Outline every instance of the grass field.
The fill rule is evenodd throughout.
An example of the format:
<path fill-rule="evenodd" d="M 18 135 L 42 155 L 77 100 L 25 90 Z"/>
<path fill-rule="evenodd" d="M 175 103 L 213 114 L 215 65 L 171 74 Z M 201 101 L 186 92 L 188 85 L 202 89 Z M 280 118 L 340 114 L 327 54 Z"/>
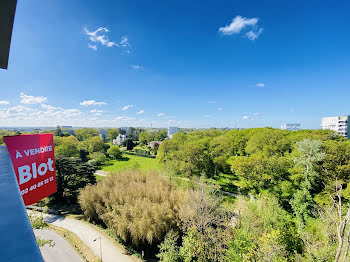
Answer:
<path fill-rule="evenodd" d="M 132 169 L 139 168 L 139 169 L 144 171 L 153 170 L 159 170 L 160 168 L 156 160 L 156 159 L 149 158 L 131 155 L 124 155 L 122 160 L 111 160 L 101 167 L 101 170 L 108 172 L 112 172 L 110 173 L 121 171 L 128 169 Z"/>

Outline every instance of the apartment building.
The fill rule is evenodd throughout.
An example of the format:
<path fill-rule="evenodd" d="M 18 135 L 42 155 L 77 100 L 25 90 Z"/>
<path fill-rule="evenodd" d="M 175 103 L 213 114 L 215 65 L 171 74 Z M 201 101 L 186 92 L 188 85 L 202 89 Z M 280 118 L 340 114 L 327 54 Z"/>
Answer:
<path fill-rule="evenodd" d="M 345 137 L 348 138 L 349 120 L 349 116 L 336 116 L 332 117 L 326 117 L 322 118 L 322 127 L 323 129 L 332 130 Z"/>

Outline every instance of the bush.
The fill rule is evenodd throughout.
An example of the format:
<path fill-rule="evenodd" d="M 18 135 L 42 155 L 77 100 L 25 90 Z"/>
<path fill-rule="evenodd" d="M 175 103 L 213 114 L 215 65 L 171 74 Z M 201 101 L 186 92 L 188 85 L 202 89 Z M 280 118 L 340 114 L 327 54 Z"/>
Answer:
<path fill-rule="evenodd" d="M 118 146 L 111 146 L 107 151 L 107 153 L 111 158 L 116 159 L 121 159 L 122 157 L 122 152 Z"/>
<path fill-rule="evenodd" d="M 177 227 L 177 214 L 183 198 L 184 192 L 178 189 L 165 178 L 157 173 L 150 173 L 146 174 L 139 171 L 128 171 L 121 173 L 112 175 L 101 180 L 94 186 L 89 186 L 82 190 L 79 197 L 79 202 L 82 210 L 86 218 L 91 221 L 95 221 L 102 220 L 106 226 L 121 238 L 124 242 L 131 242 L 137 246 L 142 245 L 150 245 L 158 244 L 163 240 L 166 233 L 170 230 Z"/>
<path fill-rule="evenodd" d="M 100 165 L 104 164 L 107 160 L 107 158 L 105 154 L 100 152 L 95 152 L 90 155 L 91 160 L 90 164 L 91 163 L 95 165 Z"/>

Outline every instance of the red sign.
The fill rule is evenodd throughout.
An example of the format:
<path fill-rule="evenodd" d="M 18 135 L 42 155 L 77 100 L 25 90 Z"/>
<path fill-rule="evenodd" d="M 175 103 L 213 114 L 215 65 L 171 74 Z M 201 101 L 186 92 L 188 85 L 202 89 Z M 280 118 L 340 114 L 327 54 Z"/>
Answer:
<path fill-rule="evenodd" d="M 56 181 L 55 164 L 54 151 L 53 134 L 35 134 L 33 135 L 21 135 L 8 137 L 4 137 L 4 141 L 6 144 L 10 155 L 17 179 L 22 196 L 25 205 L 31 205 L 48 196 L 56 192 Z"/>

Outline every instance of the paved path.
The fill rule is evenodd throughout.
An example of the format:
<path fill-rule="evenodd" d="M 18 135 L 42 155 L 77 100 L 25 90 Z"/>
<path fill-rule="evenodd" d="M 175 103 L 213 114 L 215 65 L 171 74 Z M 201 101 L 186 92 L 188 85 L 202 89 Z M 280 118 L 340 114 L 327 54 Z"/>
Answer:
<path fill-rule="evenodd" d="M 60 262 L 64 261 L 75 262 L 84 262 L 82 258 L 78 255 L 71 245 L 63 238 L 52 231 L 47 229 L 35 229 L 34 234 L 44 240 L 53 240 L 55 246 L 51 247 L 47 245 L 40 247 L 40 250 L 45 262 Z"/>
<path fill-rule="evenodd" d="M 93 174 L 100 176 L 107 177 L 105 176 L 109 175 L 109 172 L 107 172 L 102 170 L 98 170 Z"/>
<path fill-rule="evenodd" d="M 107 238 L 100 234 L 97 230 L 85 223 L 81 221 L 74 219 L 56 215 L 44 214 L 44 220 L 49 223 L 66 229 L 74 233 L 100 258 L 100 246 L 99 239 L 94 242 L 94 239 L 101 237 L 102 245 L 102 258 L 104 262 L 116 262 L 114 261 L 123 262 L 136 262 L 131 256 L 125 254 L 123 250 L 116 245 L 113 241 Z"/>

